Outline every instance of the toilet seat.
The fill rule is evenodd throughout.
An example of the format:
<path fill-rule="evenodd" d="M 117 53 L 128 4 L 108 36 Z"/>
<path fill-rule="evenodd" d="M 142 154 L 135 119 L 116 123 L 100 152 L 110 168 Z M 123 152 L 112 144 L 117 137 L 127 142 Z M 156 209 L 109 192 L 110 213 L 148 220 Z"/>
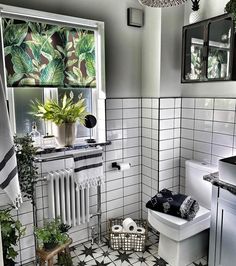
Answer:
<path fill-rule="evenodd" d="M 198 211 L 196 216 L 195 217 L 192 221 L 188 221 L 178 217 L 173 216 L 163 213 L 155 211 L 149 209 L 148 212 L 148 220 L 152 226 L 165 235 L 171 239 L 175 240 L 176 241 L 181 241 L 198 233 L 210 227 L 210 210 L 207 209 L 201 206 L 200 205 L 199 211 Z"/>

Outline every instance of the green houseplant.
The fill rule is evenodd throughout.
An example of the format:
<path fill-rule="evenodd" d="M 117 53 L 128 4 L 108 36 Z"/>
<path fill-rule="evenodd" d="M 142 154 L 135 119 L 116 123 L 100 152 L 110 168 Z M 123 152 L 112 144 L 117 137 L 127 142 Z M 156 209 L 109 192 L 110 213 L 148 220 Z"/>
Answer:
<path fill-rule="evenodd" d="M 29 135 L 25 135 L 27 136 L 21 137 L 14 136 L 14 141 L 16 153 L 18 169 L 18 172 L 21 190 L 23 192 L 23 196 L 29 199 L 30 199 L 32 204 L 35 205 L 34 193 L 35 187 L 35 182 L 37 181 L 38 177 L 38 173 L 37 169 L 38 169 L 34 163 L 34 158 L 36 154 L 36 148 L 31 144 L 33 143 L 32 139 Z"/>
<path fill-rule="evenodd" d="M 3 253 L 4 266 L 10 266 L 15 265 L 15 259 L 18 254 L 18 252 L 14 249 L 17 244 L 20 238 L 24 235 L 25 231 L 25 229 L 22 225 L 19 220 L 14 220 L 11 215 L 10 210 L 11 212 L 11 208 L 7 208 L 9 209 L 0 210 L 0 220 L 2 237 Z"/>
<path fill-rule="evenodd" d="M 234 14 L 233 15 L 234 21 L 236 21 L 236 0 L 231 0 L 226 4 L 225 8 L 225 12 L 230 13 Z"/>
<path fill-rule="evenodd" d="M 54 134 L 59 145 L 66 146 L 70 146 L 74 143 L 76 134 L 76 128 L 75 124 L 77 121 L 84 126 L 86 114 L 88 114 L 86 110 L 85 99 L 80 95 L 79 99 L 75 102 L 73 101 L 73 97 L 68 97 L 65 93 L 62 99 L 58 102 L 52 99 L 47 100 L 45 103 L 42 103 L 37 100 L 34 102 L 32 102 L 32 114 L 37 117 L 54 123 L 56 127 L 54 129 Z"/>
<path fill-rule="evenodd" d="M 67 235 L 67 231 L 71 228 L 63 224 L 61 224 L 60 219 L 53 219 L 55 220 L 47 221 L 45 222 L 43 227 L 41 228 L 36 228 L 35 230 L 35 234 L 40 248 L 44 248 L 46 250 L 52 249 L 59 245 L 66 243 L 70 237 Z"/>

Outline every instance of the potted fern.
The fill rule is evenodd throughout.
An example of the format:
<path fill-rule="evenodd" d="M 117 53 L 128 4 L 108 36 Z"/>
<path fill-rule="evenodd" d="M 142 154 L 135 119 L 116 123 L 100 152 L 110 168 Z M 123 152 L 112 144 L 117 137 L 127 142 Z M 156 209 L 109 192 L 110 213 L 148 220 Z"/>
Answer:
<path fill-rule="evenodd" d="M 44 120 L 53 122 L 55 126 L 54 129 L 54 134 L 59 145 L 64 146 L 70 146 L 74 143 L 76 135 L 76 122 L 78 122 L 84 126 L 86 114 L 88 114 L 86 110 L 85 99 L 80 95 L 79 99 L 75 102 L 73 101 L 73 97 L 67 97 L 66 92 L 61 100 L 60 98 L 58 103 L 56 100 L 50 99 L 43 103 L 42 103 L 37 100 L 31 104 L 32 110 L 31 114 L 35 116 Z"/>

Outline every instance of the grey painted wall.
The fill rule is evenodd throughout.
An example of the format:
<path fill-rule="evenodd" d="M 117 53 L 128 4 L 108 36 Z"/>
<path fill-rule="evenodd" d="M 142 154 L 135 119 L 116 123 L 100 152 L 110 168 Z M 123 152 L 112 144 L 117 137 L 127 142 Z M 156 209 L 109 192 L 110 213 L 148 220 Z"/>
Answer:
<path fill-rule="evenodd" d="M 42 0 L 26 0 L 22 1 L 16 0 L 0 0 L 1 4 L 16 6 L 33 9 L 68 15 L 90 19 L 100 20 L 105 22 L 105 36 L 106 40 L 105 44 L 106 56 L 106 77 L 107 97 L 140 97 L 141 93 L 141 45 L 142 29 L 127 26 L 126 13 L 127 8 L 130 7 L 142 8 L 137 0 L 128 0 L 124 1 L 110 0 Z"/>
<path fill-rule="evenodd" d="M 236 97 L 236 81 L 230 82 L 218 82 L 210 83 L 188 84 L 183 84 L 182 87 L 182 93 L 181 93 L 183 97 Z M 229 0 L 201 0 L 200 4 L 200 8 L 202 16 L 202 19 L 208 18 L 219 15 L 224 13 L 224 9 L 225 5 Z M 191 9 L 191 3 L 189 0 L 185 6 L 185 24 L 188 24 L 188 19 Z"/>
<path fill-rule="evenodd" d="M 178 7 L 174 7 L 162 9 L 156 8 L 145 8 L 145 15 L 146 19 L 143 34 L 142 61 L 143 68 L 142 71 L 142 97 L 167 97 L 180 96 L 181 94 L 180 76 L 181 60 L 181 47 L 182 37 L 181 30 L 184 23 L 184 6 L 180 6 Z"/>

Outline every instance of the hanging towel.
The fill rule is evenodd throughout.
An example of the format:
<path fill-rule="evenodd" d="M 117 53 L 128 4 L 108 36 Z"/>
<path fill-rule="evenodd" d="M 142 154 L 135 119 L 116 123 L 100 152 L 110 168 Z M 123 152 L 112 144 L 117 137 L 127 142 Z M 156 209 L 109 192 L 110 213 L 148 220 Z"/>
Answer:
<path fill-rule="evenodd" d="M 98 148 L 96 149 L 76 154 L 74 154 L 74 160 L 75 164 L 74 175 L 75 180 L 78 189 L 82 189 L 90 187 L 97 186 L 102 183 L 104 183 L 103 162 L 103 157 L 102 148 Z"/>
<path fill-rule="evenodd" d="M 155 211 L 158 211 L 185 219 L 189 221 L 193 219 L 196 215 L 199 209 L 199 205 L 198 202 L 191 197 L 183 194 L 173 192 L 167 189 L 163 189 L 153 197 L 147 202 L 146 207 Z"/>
<path fill-rule="evenodd" d="M 2 81 L 0 78 L 0 104 L 1 108 L 0 123 L 0 188 L 5 191 L 15 207 L 18 208 L 22 202 L 21 193 L 19 183 L 16 158 L 15 150 L 13 142 L 13 138 L 11 133 L 9 119 L 3 87 Z"/>

